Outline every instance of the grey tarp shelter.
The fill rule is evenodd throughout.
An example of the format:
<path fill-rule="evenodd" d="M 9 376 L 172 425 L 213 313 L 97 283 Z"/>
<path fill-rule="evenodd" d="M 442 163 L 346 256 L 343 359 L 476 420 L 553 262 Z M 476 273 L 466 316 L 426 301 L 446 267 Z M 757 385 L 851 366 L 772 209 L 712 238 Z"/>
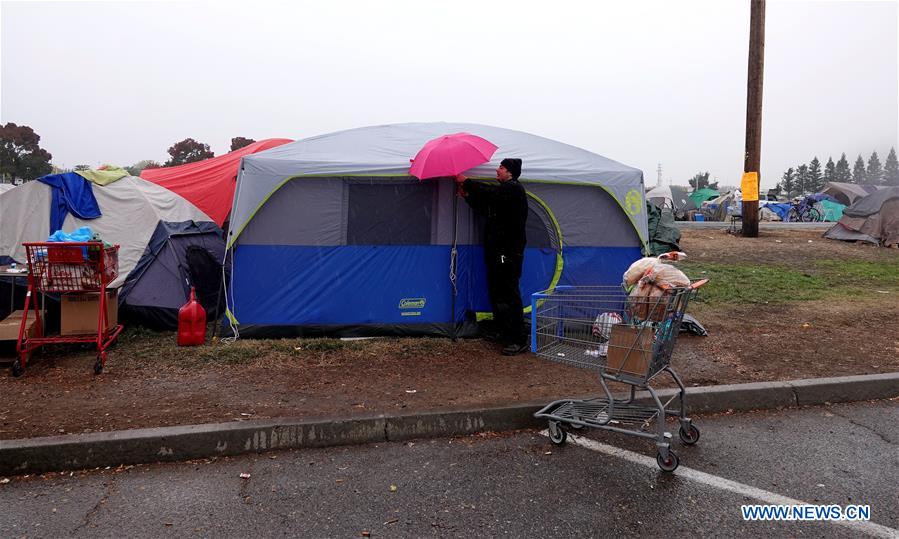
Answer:
<path fill-rule="evenodd" d="M 880 189 L 865 197 L 857 199 L 851 206 L 846 207 L 840 220 L 824 234 L 825 238 L 849 241 L 863 241 L 877 245 L 889 246 L 899 244 L 899 186 Z"/>

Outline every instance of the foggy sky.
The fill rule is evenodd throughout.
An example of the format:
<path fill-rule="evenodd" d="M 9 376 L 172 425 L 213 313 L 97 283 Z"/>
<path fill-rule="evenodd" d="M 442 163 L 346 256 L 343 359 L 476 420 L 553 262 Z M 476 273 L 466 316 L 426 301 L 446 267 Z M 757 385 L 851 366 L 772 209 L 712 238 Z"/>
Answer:
<path fill-rule="evenodd" d="M 210 144 L 216 155 L 227 152 L 231 136 L 300 138 L 365 125 L 415 121 L 455 121 L 481 123 L 521 130 L 572 144 L 644 170 L 647 185 L 656 185 L 658 163 L 662 163 L 664 183 L 684 184 L 695 172 L 707 170 L 723 184 L 738 185 L 743 163 L 749 14 L 749 1 L 669 2 L 603 2 L 407 1 L 355 2 L 323 1 L 290 3 L 114 2 L 1 2 L 0 7 L 0 121 L 33 126 L 57 165 L 114 163 L 125 166 L 142 159 L 167 160 L 166 148 L 187 136 Z M 850 163 L 876 149 L 882 161 L 897 137 L 897 11 L 896 2 L 787 2 L 767 1 L 762 164 L 762 186 L 773 186 L 787 167 L 846 152 Z"/>

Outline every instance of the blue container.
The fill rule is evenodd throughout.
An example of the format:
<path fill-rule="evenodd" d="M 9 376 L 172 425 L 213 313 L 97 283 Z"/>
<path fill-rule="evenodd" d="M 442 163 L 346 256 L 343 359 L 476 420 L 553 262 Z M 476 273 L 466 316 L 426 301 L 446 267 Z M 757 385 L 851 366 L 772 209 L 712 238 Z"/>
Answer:
<path fill-rule="evenodd" d="M 702 214 L 696 213 L 698 214 L 694 214 L 694 220 L 697 221 L 705 221 L 705 218 L 703 214 Z"/>

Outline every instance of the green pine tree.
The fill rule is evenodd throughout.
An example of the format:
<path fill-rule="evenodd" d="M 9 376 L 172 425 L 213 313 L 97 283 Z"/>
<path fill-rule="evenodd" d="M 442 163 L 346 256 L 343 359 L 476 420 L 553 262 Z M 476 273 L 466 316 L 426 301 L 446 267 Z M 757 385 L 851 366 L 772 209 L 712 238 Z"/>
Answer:
<path fill-rule="evenodd" d="M 823 188 L 824 183 L 819 159 L 815 156 L 808 166 L 808 191 L 815 193 L 820 192 Z"/>
<path fill-rule="evenodd" d="M 853 168 L 851 182 L 857 184 L 866 184 L 866 177 L 865 166 L 864 161 L 861 155 L 859 154 Z"/>
<path fill-rule="evenodd" d="M 824 169 L 824 183 L 835 181 L 836 171 L 836 167 L 832 157 L 829 157 Z"/>
<path fill-rule="evenodd" d="M 809 188 L 809 168 L 807 164 L 802 164 L 797 167 L 796 174 L 795 188 L 798 196 L 806 193 Z"/>
<path fill-rule="evenodd" d="M 848 183 L 852 181 L 851 173 L 848 162 L 846 158 L 846 154 L 842 153 L 841 157 L 836 165 L 835 172 L 835 179 L 832 181 Z"/>
<path fill-rule="evenodd" d="M 884 165 L 884 175 L 883 180 L 886 185 L 895 186 L 899 186 L 899 161 L 896 154 L 895 148 L 891 148 Z"/>
<path fill-rule="evenodd" d="M 709 180 L 710 173 L 707 171 L 703 173 L 701 172 L 696 174 L 693 178 L 688 181 L 689 185 L 693 188 L 694 191 L 702 189 L 708 187 L 710 187 Z"/>
<path fill-rule="evenodd" d="M 780 182 L 777 187 L 788 198 L 792 198 L 795 193 L 795 179 L 796 175 L 794 170 L 791 166 L 784 173 Z"/>
<path fill-rule="evenodd" d="M 867 183 L 871 185 L 879 185 L 882 183 L 883 169 L 876 151 L 873 151 L 868 161 L 866 173 Z"/>

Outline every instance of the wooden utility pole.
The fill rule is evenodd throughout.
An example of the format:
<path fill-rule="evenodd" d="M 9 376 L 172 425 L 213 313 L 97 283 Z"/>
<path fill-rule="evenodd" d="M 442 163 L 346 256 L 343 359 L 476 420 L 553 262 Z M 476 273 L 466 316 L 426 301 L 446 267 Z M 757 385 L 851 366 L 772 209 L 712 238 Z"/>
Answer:
<path fill-rule="evenodd" d="M 764 52 L 765 8 L 765 0 L 751 0 L 750 35 L 748 66 L 746 124 L 744 173 L 753 172 L 758 173 L 756 192 L 760 190 L 760 164 Z M 742 205 L 742 236 L 747 237 L 758 237 L 758 200 L 746 201 L 745 196 Z"/>

